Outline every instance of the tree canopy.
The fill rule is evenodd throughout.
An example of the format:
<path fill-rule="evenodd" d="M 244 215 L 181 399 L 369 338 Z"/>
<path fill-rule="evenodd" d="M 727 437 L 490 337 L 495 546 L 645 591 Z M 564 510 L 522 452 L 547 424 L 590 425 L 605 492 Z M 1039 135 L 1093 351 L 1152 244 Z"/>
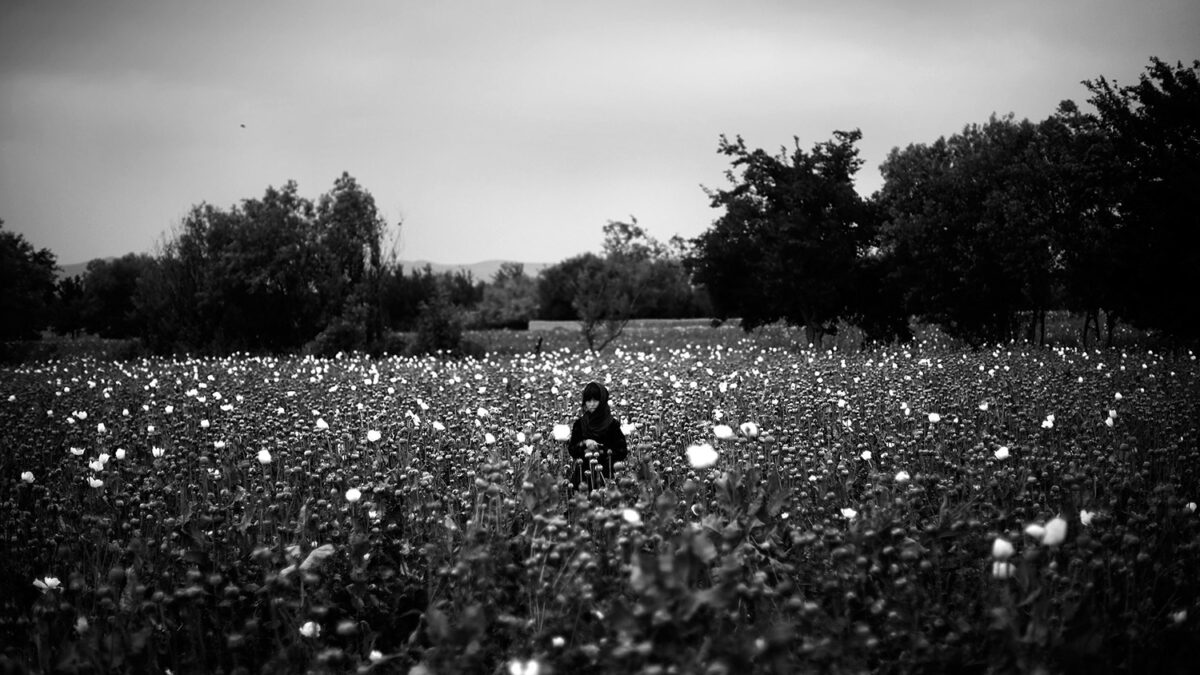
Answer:
<path fill-rule="evenodd" d="M 726 173 L 731 188 L 706 191 L 713 207 L 725 210 L 710 228 L 694 240 L 694 249 L 687 262 L 695 281 L 706 288 L 718 318 L 740 316 L 746 330 L 779 320 L 806 328 L 810 341 L 819 339 L 846 311 L 858 264 L 871 240 L 875 222 L 869 205 L 855 192 L 853 178 L 862 165 L 855 143 L 861 139 L 860 131 L 835 131 L 832 139 L 803 151 L 797 138 L 791 151 L 784 149 L 774 156 L 761 149 L 750 150 L 742 138 L 720 138 L 718 152 L 731 158 L 733 168 Z"/>
<path fill-rule="evenodd" d="M 633 217 L 604 224 L 602 249 L 567 258 L 530 279 L 519 264 L 508 264 L 488 283 L 461 272 L 407 271 L 383 248 L 388 229 L 370 193 L 344 172 L 329 191 L 310 201 L 293 181 L 224 209 L 203 203 L 193 206 L 155 255 L 93 261 L 82 276 L 57 281 L 55 256 L 0 228 L 0 337 L 6 340 L 36 339 L 47 326 L 68 334 L 86 332 L 106 337 L 141 337 L 153 351 L 252 351 L 341 350 L 382 344 L 387 331 L 425 331 L 422 344 L 445 351 L 465 327 L 525 326 L 531 318 L 578 321 L 587 345 L 597 352 L 616 340 L 632 319 L 701 316 L 739 319 L 746 330 L 779 321 L 804 328 L 811 343 L 843 321 L 861 327 L 867 342 L 910 338 L 910 317 L 933 324 L 973 345 L 1044 336 L 1046 312 L 1065 308 L 1085 314 L 1082 336 L 1099 338 L 1102 313 L 1110 336 L 1119 320 L 1186 342 L 1200 338 L 1200 317 L 1186 300 L 1200 278 L 1200 60 L 1187 65 L 1152 59 L 1136 83 L 1123 85 L 1102 77 L 1085 82 L 1090 94 L 1086 107 L 1067 100 L 1040 123 L 996 115 L 946 136 L 893 149 L 881 167 L 885 184 L 868 199 L 855 190 L 861 132 L 841 130 L 805 149 L 798 137 L 775 153 L 750 148 L 741 137 L 719 136 L 717 152 L 730 161 L 723 189 L 702 188 L 718 217 L 692 241 L 657 241 Z"/>
<path fill-rule="evenodd" d="M 1104 218 L 1111 229 L 1104 235 L 1120 253 L 1120 283 L 1110 288 L 1109 306 L 1138 325 L 1159 328 L 1176 335 L 1200 337 L 1200 316 L 1186 303 L 1180 304 L 1180 297 L 1189 297 L 1200 284 L 1200 151 L 1200 60 L 1173 66 L 1154 57 L 1134 85 L 1120 86 L 1103 77 L 1086 82 L 1096 113 L 1080 118 L 1077 124 L 1104 139 L 1103 151 L 1110 154 L 1097 164 L 1097 184 L 1109 194 L 1106 206 L 1114 218 Z"/>
<path fill-rule="evenodd" d="M 25 340 L 38 338 L 41 331 L 49 327 L 55 298 L 57 259 L 49 249 L 37 249 L 19 233 L 3 230 L 4 221 L 0 219 L 0 290 L 0 340 Z"/>

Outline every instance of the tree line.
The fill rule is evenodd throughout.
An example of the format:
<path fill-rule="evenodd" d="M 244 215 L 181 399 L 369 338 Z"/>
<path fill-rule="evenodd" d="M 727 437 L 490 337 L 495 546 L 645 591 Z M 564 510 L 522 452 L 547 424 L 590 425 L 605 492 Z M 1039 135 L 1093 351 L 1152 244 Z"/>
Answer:
<path fill-rule="evenodd" d="M 803 327 L 812 342 L 845 323 L 859 327 L 868 341 L 908 340 L 913 320 L 930 323 L 973 345 L 1044 337 L 1046 312 L 1065 308 L 1083 315 L 1083 340 L 1101 341 L 1101 316 L 1109 340 L 1118 321 L 1190 341 L 1200 336 L 1200 317 L 1179 297 L 1197 287 L 1200 190 L 1200 60 L 1188 66 L 1152 59 L 1137 83 L 1123 87 L 1102 77 L 1088 82 L 1090 111 L 1068 100 L 1041 123 L 996 116 L 935 141 L 894 148 L 882 165 L 883 187 L 869 198 L 855 192 L 860 131 L 839 131 L 806 151 L 798 141 L 774 154 L 722 135 L 717 151 L 730 159 L 726 187 L 704 191 L 720 215 L 699 238 L 658 242 L 634 218 L 605 224 L 603 250 L 562 260 L 531 278 L 518 263 L 507 264 L 489 281 L 425 268 L 407 270 L 385 251 L 390 230 L 368 192 L 345 172 L 315 201 L 301 197 L 294 181 L 228 208 L 194 205 L 156 254 L 91 261 L 84 274 L 56 281 L 54 254 L 0 228 L 0 339 L 32 340 L 45 331 L 138 339 L 152 352 L 454 351 L 465 327 L 523 327 L 532 319 L 577 320 L 589 348 L 604 350 L 634 318 L 739 317 L 745 330 L 780 321 Z"/>
<path fill-rule="evenodd" d="M 326 354 L 352 350 L 398 353 L 454 352 L 462 346 L 462 333 L 467 328 L 526 328 L 532 319 L 579 320 L 589 345 L 601 350 L 634 318 L 708 315 L 702 292 L 691 284 L 682 263 L 682 244 L 661 245 L 633 220 L 606 224 L 603 254 L 586 253 L 551 266 L 535 278 L 527 275 L 521 263 L 505 263 L 490 281 L 476 280 L 466 271 L 434 273 L 429 266 L 408 270 L 385 250 L 389 229 L 370 194 L 346 172 L 316 202 L 302 197 L 293 181 L 226 209 L 207 204 L 194 205 L 156 255 L 138 254 L 90 261 L 82 274 L 56 280 L 56 258 L 50 250 L 35 250 L 21 235 L 0 229 L 0 250 L 4 263 L 0 340 L 35 340 L 48 330 L 63 335 L 139 340 L 154 353 L 304 352 Z"/>
<path fill-rule="evenodd" d="M 1134 85 L 1120 86 L 1102 77 L 1088 82 L 1090 112 L 1067 99 L 1050 117 L 1038 123 L 996 116 L 937 141 L 893 149 L 882 165 L 883 187 L 869 199 L 858 196 L 852 182 L 862 163 L 855 146 L 862 134 L 841 131 L 806 152 L 798 143 L 773 155 L 722 136 L 718 150 L 731 158 L 730 187 L 708 191 L 712 205 L 725 211 L 696 241 L 687 261 L 693 280 L 708 288 L 717 317 L 740 316 L 746 328 L 781 320 L 805 328 L 813 341 L 842 321 L 861 327 L 867 340 L 903 340 L 910 336 L 910 316 L 937 326 L 974 346 L 1019 338 L 1044 340 L 1046 312 L 1064 308 L 1083 314 L 1082 337 L 1101 341 L 1100 317 L 1105 315 L 1108 342 L 1118 320 L 1188 342 L 1200 338 L 1200 319 L 1190 298 L 1200 283 L 1200 63 L 1186 66 L 1153 59 Z"/>

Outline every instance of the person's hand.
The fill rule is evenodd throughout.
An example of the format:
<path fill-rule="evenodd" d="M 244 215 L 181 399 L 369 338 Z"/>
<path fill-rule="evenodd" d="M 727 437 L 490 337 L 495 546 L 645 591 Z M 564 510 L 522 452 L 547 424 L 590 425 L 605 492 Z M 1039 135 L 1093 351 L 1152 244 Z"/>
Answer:
<path fill-rule="evenodd" d="M 589 450 L 593 450 L 597 448 L 599 444 L 593 439 L 586 439 L 584 442 L 584 446 Z"/>

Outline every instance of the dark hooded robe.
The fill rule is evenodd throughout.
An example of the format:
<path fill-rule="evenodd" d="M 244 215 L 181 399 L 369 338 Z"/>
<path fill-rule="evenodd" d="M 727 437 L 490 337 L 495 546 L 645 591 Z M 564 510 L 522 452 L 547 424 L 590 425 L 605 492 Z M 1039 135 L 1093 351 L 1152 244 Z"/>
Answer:
<path fill-rule="evenodd" d="M 624 461 L 628 454 L 627 442 L 618 420 L 612 416 L 609 404 L 609 393 L 603 385 L 593 381 L 585 386 L 582 396 L 580 417 L 574 422 L 568 446 L 568 452 L 574 461 L 570 476 L 572 484 L 576 489 L 595 489 L 612 477 L 612 467 L 614 463 Z M 588 400 L 598 400 L 599 404 L 594 412 L 588 413 L 582 403 Z M 587 439 L 595 440 L 599 445 L 595 450 L 588 450 L 584 443 Z"/>

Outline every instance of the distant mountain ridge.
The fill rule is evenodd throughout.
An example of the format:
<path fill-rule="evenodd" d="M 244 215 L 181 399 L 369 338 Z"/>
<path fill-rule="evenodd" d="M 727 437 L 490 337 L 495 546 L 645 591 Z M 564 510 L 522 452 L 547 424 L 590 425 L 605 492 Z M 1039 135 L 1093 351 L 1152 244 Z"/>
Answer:
<path fill-rule="evenodd" d="M 467 264 L 450 264 L 421 260 L 402 260 L 398 261 L 406 275 L 422 269 L 427 265 L 434 273 L 451 272 L 462 270 L 470 273 L 473 280 L 478 281 L 490 282 L 503 263 L 519 261 L 489 260 Z M 84 274 L 89 262 L 60 265 L 57 277 L 61 279 Z M 525 274 L 531 277 L 535 277 L 544 269 L 556 263 L 522 262 Z M 117 257 L 107 257 L 105 261 L 115 260 Z"/>

